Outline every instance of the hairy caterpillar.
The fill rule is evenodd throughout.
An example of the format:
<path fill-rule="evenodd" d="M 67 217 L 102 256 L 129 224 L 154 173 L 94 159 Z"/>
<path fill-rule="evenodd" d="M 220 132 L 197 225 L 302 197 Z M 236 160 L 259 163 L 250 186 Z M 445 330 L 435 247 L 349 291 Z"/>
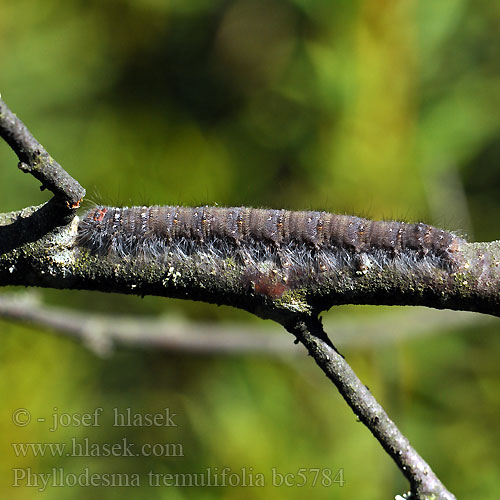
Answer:
<path fill-rule="evenodd" d="M 431 266 L 451 270 L 457 266 L 457 252 L 463 240 L 452 233 L 423 223 L 414 224 L 395 221 L 374 221 L 358 217 L 315 211 L 294 211 L 237 207 L 203 207 L 160 206 L 121 208 L 98 206 L 83 214 L 78 227 L 77 246 L 88 249 L 92 253 L 103 257 L 133 259 L 138 262 L 151 260 L 177 262 L 196 256 L 212 269 L 220 270 L 220 260 L 229 257 L 236 257 L 244 264 L 252 282 L 269 294 L 276 288 L 280 294 L 281 284 L 300 281 L 300 277 L 328 270 L 353 270 L 359 273 L 389 265 L 424 270 Z M 270 278 L 280 271 L 279 279 Z"/>

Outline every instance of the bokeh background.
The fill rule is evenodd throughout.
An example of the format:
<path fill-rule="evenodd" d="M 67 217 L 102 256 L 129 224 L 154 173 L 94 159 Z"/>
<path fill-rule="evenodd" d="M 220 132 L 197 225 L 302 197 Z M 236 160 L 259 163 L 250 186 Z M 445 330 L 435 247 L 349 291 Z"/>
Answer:
<path fill-rule="evenodd" d="M 488 1 L 304 0 L 0 0 L 0 89 L 2 96 L 58 161 L 86 187 L 90 202 L 113 204 L 212 204 L 324 210 L 380 218 L 423 220 L 478 240 L 499 239 L 500 193 L 500 3 Z M 0 320 L 0 496 L 11 499 L 116 498 L 184 499 L 286 498 L 387 499 L 408 487 L 398 470 L 308 357 L 208 356 L 118 348 L 104 359 L 65 337 Z M 425 317 L 405 319 L 405 308 L 341 307 L 325 314 L 334 342 L 336 321 L 359 325 L 359 336 L 370 337 L 370 323 L 383 321 L 393 341 L 347 342 L 342 350 L 354 368 L 444 482 L 460 498 L 498 499 L 500 419 L 499 322 L 471 315 L 465 323 L 448 328 L 446 315 L 425 329 Z M 156 473 L 200 473 L 214 467 L 265 474 L 266 487 L 155 488 L 147 486 L 118 488 L 68 487 L 13 487 L 13 467 L 48 474 L 54 467 L 77 475 L 87 466 L 93 473 L 139 473 L 143 484 L 150 469 Z M 270 325 L 235 309 L 191 302 L 74 291 L 39 290 L 44 303 L 91 312 L 125 313 L 219 324 L 238 321 L 264 329 Z M 133 443 L 175 442 L 183 444 L 183 458 L 15 456 L 12 442 L 119 442 L 125 437 Z M 48 200 L 35 181 L 16 169 L 16 158 L 5 144 L 0 144 L 0 211 L 10 211 Z M 343 473 L 344 486 L 272 487 L 271 468 L 287 474 L 314 467 Z M 114 407 L 140 414 L 162 412 L 166 406 L 175 414 L 178 427 L 112 427 L 111 416 Z M 99 406 L 105 411 L 99 427 L 72 426 L 49 432 L 51 413 L 89 413 Z M 34 421 L 26 427 L 15 427 L 11 414 L 16 408 L 28 408 Z M 419 336 L 407 335 L 410 327 L 423 320 Z"/>

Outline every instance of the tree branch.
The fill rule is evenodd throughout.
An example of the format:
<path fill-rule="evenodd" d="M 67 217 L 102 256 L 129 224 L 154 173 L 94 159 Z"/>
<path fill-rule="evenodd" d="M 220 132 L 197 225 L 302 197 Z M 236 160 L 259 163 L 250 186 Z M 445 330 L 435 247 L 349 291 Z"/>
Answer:
<path fill-rule="evenodd" d="M 45 329 L 81 342 L 96 354 L 102 356 L 108 356 L 115 347 L 127 347 L 162 350 L 187 354 L 231 355 L 240 354 L 255 354 L 281 357 L 298 355 L 299 351 L 276 323 L 266 328 L 237 323 L 200 323 L 174 318 L 141 317 L 80 312 L 70 309 L 44 305 L 37 294 L 30 293 L 0 294 L 0 318 L 25 324 L 38 328 Z M 336 345 L 352 348 L 365 348 L 412 337 L 453 331 L 458 328 L 475 327 L 496 321 L 489 316 L 457 311 L 440 311 L 424 308 L 411 308 L 384 314 L 371 315 L 367 318 L 335 318 L 326 328 L 332 330 Z"/>
<path fill-rule="evenodd" d="M 284 325 L 305 347 L 325 374 L 335 385 L 352 410 L 367 427 L 395 462 L 411 484 L 411 498 L 454 500 L 455 498 L 444 486 L 421 456 L 412 448 L 408 440 L 399 430 L 370 392 L 368 388 L 361 382 L 344 358 L 331 343 L 323 329 L 321 322 L 317 317 L 294 318 Z"/>
<path fill-rule="evenodd" d="M 17 294 L 2 294 L 0 298 L 0 317 L 47 329 L 82 342 L 87 347 L 100 356 L 108 356 L 115 346 L 161 350 L 194 354 L 224 355 L 253 354 L 284 357 L 301 354 L 289 337 L 273 328 L 265 332 L 256 328 L 235 323 L 219 325 L 203 323 L 194 323 L 172 319 L 165 320 L 148 317 L 134 317 L 81 313 L 63 308 L 43 306 L 36 297 Z"/>
<path fill-rule="evenodd" d="M 368 255 L 343 254 L 341 248 L 334 266 L 325 266 L 314 261 L 314 251 L 306 245 L 297 249 L 298 255 L 290 255 L 293 250 L 288 247 L 289 257 L 296 258 L 295 279 L 289 280 L 288 266 L 275 251 L 270 260 L 260 247 L 252 248 L 235 259 L 235 248 L 223 244 L 215 248 L 182 246 L 151 258 L 136 258 L 123 252 L 94 251 L 82 244 L 79 236 L 79 218 L 70 216 L 84 194 L 83 189 L 55 162 L 4 104 L 0 101 L 0 133 L 19 156 L 22 169 L 31 173 L 56 195 L 45 205 L 0 215 L 0 286 L 15 285 L 94 290 L 132 294 L 184 298 L 234 306 L 280 323 L 296 336 L 339 390 L 351 407 L 396 462 L 410 482 L 413 498 L 454 498 L 439 481 L 429 467 L 409 444 L 330 342 L 317 318 L 319 312 L 339 304 L 377 304 L 422 305 L 437 308 L 477 311 L 500 316 L 500 242 L 484 243 L 468 243 L 462 240 L 453 241 L 453 266 L 441 265 L 438 254 L 429 259 L 401 256 L 370 259 Z M 131 234 L 121 240 L 125 246 L 135 242 L 136 234 Z M 95 211 L 93 220 L 99 222 L 108 209 Z M 443 231 L 434 230 L 433 238 L 445 237 Z M 112 225 L 107 241 L 112 241 L 115 229 Z M 103 233 L 95 235 L 94 245 Z"/>
<path fill-rule="evenodd" d="M 456 255 L 461 263 L 454 271 L 428 266 L 418 268 L 397 266 L 372 267 L 361 273 L 354 271 L 351 267 L 326 269 L 318 273 L 304 273 L 299 284 L 293 285 L 287 284 L 287 269 L 278 263 L 264 261 L 258 270 L 252 264 L 227 255 L 213 254 L 208 261 L 205 254 L 196 252 L 171 254 L 155 259 L 145 260 L 96 255 L 78 246 L 77 239 L 79 217 L 74 217 L 68 225 L 53 200 L 44 205 L 6 214 L 0 214 L 0 285 L 15 285 L 94 290 L 132 294 L 182 298 L 235 306 L 265 318 L 280 320 L 284 316 L 300 313 L 316 314 L 338 304 L 424 305 L 430 307 L 483 312 L 496 316 L 500 316 L 500 242 L 484 243 L 463 243 Z M 54 229 L 55 222 L 60 225 Z"/>
<path fill-rule="evenodd" d="M 18 166 L 23 172 L 30 173 L 42 183 L 41 189 L 48 189 L 55 195 L 56 199 L 62 201 L 62 205 L 69 210 L 77 208 L 85 195 L 85 191 L 48 153 L 45 149 L 32 135 L 24 124 L 7 106 L 0 97 L 0 135 L 10 146 L 17 155 L 20 161 Z"/>

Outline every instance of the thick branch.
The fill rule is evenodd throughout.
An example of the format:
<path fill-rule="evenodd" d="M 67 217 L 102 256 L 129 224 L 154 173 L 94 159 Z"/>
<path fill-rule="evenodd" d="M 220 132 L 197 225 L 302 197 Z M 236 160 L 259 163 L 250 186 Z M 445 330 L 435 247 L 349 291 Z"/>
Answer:
<path fill-rule="evenodd" d="M 95 255 L 77 245 L 78 216 L 69 223 L 48 231 L 55 217 L 59 217 L 57 206 L 50 202 L 40 207 L 32 207 L 21 212 L 0 215 L 0 285 L 15 285 L 94 290 L 142 295 L 155 295 L 190 299 L 235 306 L 264 317 L 278 320 L 292 313 L 317 313 L 334 305 L 350 303 L 356 304 L 422 305 L 440 309 L 444 308 L 484 312 L 496 316 L 500 316 L 500 242 L 486 243 L 463 243 L 456 255 L 461 264 L 453 271 L 431 266 L 422 266 L 416 270 L 410 266 L 393 266 L 389 263 L 382 268 L 374 266 L 360 273 L 349 267 L 339 267 L 303 274 L 300 282 L 292 286 L 286 280 L 286 270 L 276 262 L 263 262 L 260 268 L 249 267 L 249 263 L 229 256 L 193 252 L 187 253 L 180 252 L 143 261 L 134 258 Z"/>
<path fill-rule="evenodd" d="M 58 200 L 62 201 L 64 206 L 69 210 L 77 208 L 85 194 L 85 190 L 53 159 L 45 149 L 32 135 L 23 123 L 7 106 L 0 97 L 0 136 L 7 142 L 17 155 L 20 161 L 18 166 L 23 172 L 30 173 L 42 183 L 42 189 L 49 189 Z"/>
<path fill-rule="evenodd" d="M 319 320 L 314 317 L 294 318 L 284 325 L 305 347 L 325 374 L 335 385 L 353 411 L 370 430 L 386 451 L 391 456 L 410 483 L 411 487 L 412 498 L 452 500 L 456 498 L 444 486 L 421 456 L 412 448 L 408 440 L 399 430 L 370 392 L 368 388 L 361 382 L 344 358 L 333 346 L 327 337 Z"/>

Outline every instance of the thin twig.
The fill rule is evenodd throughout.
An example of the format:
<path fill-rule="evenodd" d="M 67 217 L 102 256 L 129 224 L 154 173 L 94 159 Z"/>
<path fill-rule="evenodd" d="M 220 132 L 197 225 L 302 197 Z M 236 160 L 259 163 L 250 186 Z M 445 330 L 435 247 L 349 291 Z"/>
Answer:
<path fill-rule="evenodd" d="M 455 498 L 439 480 L 430 467 L 417 452 L 413 449 L 408 440 L 399 430 L 368 389 L 356 375 L 344 358 L 331 343 L 323 329 L 321 322 L 317 317 L 294 317 L 283 325 L 296 336 L 326 375 L 335 385 L 348 404 L 361 421 L 365 424 L 387 452 L 391 456 L 410 483 L 412 497 L 420 500 L 429 499 L 455 500 Z"/>
<path fill-rule="evenodd" d="M 0 135 L 10 146 L 17 155 L 20 161 L 18 166 L 23 172 L 30 173 L 42 183 L 42 189 L 48 189 L 58 198 L 69 211 L 78 207 L 85 194 L 83 187 L 62 168 L 49 154 L 45 149 L 33 136 L 24 124 L 7 106 L 0 97 Z"/>
<path fill-rule="evenodd" d="M 98 355 L 109 355 L 114 348 L 126 347 L 161 350 L 168 352 L 181 352 L 185 354 L 213 354 L 222 355 L 253 354 L 282 357 L 299 355 L 301 351 L 290 342 L 289 336 L 283 334 L 282 328 L 275 323 L 265 327 L 240 323 L 218 323 L 194 322 L 170 317 L 130 316 L 79 312 L 68 308 L 49 306 L 42 303 L 38 294 L 28 293 L 0 294 L 0 318 L 15 321 L 50 331 L 78 340 Z M 439 311 L 422 308 L 408 308 L 383 314 L 371 315 L 367 318 L 336 318 L 330 322 L 328 330 L 333 330 L 336 345 L 359 349 L 424 335 L 454 331 L 458 328 L 474 327 L 496 321 L 490 316 L 458 311 Z"/>
<path fill-rule="evenodd" d="M 192 323 L 173 319 L 165 320 L 148 317 L 133 317 L 82 313 L 64 308 L 43 306 L 36 297 L 17 294 L 1 294 L 0 299 L 0 317 L 47 329 L 83 342 L 90 349 L 100 356 L 109 355 L 115 346 L 161 350 L 194 354 L 216 354 L 220 355 L 253 354 L 284 357 L 301 354 L 288 335 L 274 328 L 269 331 L 235 323 L 225 324 Z"/>

